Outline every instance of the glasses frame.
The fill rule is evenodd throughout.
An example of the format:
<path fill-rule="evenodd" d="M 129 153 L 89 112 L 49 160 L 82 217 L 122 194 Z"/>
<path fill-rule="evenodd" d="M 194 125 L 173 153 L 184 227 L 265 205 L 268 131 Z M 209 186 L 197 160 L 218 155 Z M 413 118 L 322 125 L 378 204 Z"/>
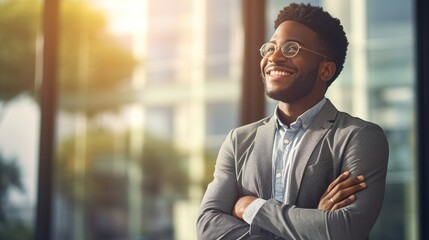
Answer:
<path fill-rule="evenodd" d="M 298 49 L 294 55 L 290 56 L 286 56 L 283 51 L 281 51 L 282 55 L 287 58 L 289 59 L 295 57 L 299 52 L 302 49 L 312 53 L 328 59 L 331 60 L 332 58 L 326 55 L 313 50 L 307 48 L 300 45 L 298 42 L 294 41 L 286 41 L 281 45 L 280 49 L 283 50 L 284 46 L 285 46 L 288 44 L 296 44 L 296 45 Z M 268 43 L 264 43 L 259 50 L 262 57 L 266 57 L 270 56 L 279 49 L 277 45 L 275 43 L 271 42 L 266 42 Z M 263 56 L 264 46 L 269 45 L 267 44 L 272 44 L 275 46 L 275 50 L 274 51 L 270 53 L 268 52 L 264 55 Z"/>

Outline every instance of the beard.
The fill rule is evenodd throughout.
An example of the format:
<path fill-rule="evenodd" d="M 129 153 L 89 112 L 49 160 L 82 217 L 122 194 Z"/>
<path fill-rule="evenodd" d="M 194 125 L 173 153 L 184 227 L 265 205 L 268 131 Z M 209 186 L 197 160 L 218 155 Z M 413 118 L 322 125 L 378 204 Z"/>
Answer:
<path fill-rule="evenodd" d="M 272 99 L 283 102 L 288 103 L 292 103 L 305 97 L 310 94 L 314 87 L 318 78 L 318 74 L 319 70 L 318 66 L 316 66 L 305 74 L 299 74 L 295 75 L 293 79 L 289 79 L 286 81 L 291 81 L 290 83 L 280 88 L 269 88 L 264 73 L 261 73 L 262 80 L 264 84 L 265 94 Z"/>

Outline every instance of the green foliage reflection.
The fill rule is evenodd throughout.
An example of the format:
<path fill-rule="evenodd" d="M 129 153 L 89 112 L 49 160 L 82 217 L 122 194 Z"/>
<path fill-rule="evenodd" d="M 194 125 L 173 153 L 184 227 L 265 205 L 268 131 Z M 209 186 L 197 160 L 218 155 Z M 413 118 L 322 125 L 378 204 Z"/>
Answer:
<path fill-rule="evenodd" d="M 130 199 L 138 195 L 139 210 L 142 217 L 142 231 L 150 236 L 155 230 L 148 227 L 154 217 L 161 218 L 161 213 L 170 212 L 164 220 L 171 221 L 175 201 L 186 198 L 189 184 L 186 156 L 180 151 L 176 149 L 172 143 L 148 134 L 144 134 L 144 142 L 137 153 L 130 151 L 130 137 L 133 133 L 129 131 L 121 132 L 113 132 L 107 129 L 98 129 L 92 128 L 87 132 L 66 138 L 61 141 L 57 158 L 56 175 L 55 179 L 56 189 L 65 201 L 64 207 L 72 209 L 81 208 L 85 209 L 83 217 L 79 220 L 86 226 L 86 234 L 96 239 L 105 239 L 103 235 L 116 236 L 118 240 L 126 235 L 129 216 L 135 213 L 136 209 L 130 208 L 129 203 Z M 86 142 L 84 149 L 80 149 L 79 145 L 82 140 Z M 162 201 L 166 204 L 161 208 L 154 203 Z M 121 221 L 114 222 L 114 218 L 120 216 Z M 129 187 L 137 183 L 137 187 Z M 111 214 L 112 218 L 106 219 Z M 171 228 L 170 223 L 166 228 Z"/>
<path fill-rule="evenodd" d="M 125 86 L 131 75 L 136 62 L 131 52 L 127 39 L 117 37 L 107 31 L 107 18 L 104 13 L 85 2 L 64 0 L 61 5 L 59 31 L 59 57 L 58 68 L 59 88 L 63 94 L 75 95 L 81 93 L 109 92 L 121 87 Z M 0 102 L 7 102 L 23 92 L 34 94 L 36 63 L 36 41 L 40 32 L 41 12 L 41 5 L 39 0 L 28 0 L 22 1 L 6 0 L 0 2 Z"/>
<path fill-rule="evenodd" d="M 11 188 L 15 188 L 22 191 L 23 187 L 21 180 L 21 175 L 15 159 L 7 159 L 0 153 L 0 239 L 19 240 L 25 240 L 31 238 L 31 228 L 27 225 L 23 223 L 18 219 L 12 219 L 8 217 L 8 216 L 6 207 L 11 205 L 7 203 L 8 192 Z"/>
<path fill-rule="evenodd" d="M 25 91 L 33 91 L 35 74 L 36 42 L 36 37 L 39 26 L 40 12 L 40 6 L 36 1 L 32 0 L 30 1 L 4 1 L 0 2 L 0 102 L 4 101 L 8 101 Z"/>

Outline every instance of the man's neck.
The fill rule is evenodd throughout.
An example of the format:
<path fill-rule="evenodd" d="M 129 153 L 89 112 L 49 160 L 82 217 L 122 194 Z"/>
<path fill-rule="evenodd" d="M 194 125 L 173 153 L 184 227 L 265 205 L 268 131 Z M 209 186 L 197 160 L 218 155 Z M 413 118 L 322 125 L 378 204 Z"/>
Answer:
<path fill-rule="evenodd" d="M 306 101 L 300 102 L 300 101 L 292 103 L 279 102 L 279 109 L 278 116 L 282 122 L 288 126 L 295 121 L 298 117 L 322 100 L 324 96 L 322 96 L 322 97 L 316 100 L 310 101 Z"/>

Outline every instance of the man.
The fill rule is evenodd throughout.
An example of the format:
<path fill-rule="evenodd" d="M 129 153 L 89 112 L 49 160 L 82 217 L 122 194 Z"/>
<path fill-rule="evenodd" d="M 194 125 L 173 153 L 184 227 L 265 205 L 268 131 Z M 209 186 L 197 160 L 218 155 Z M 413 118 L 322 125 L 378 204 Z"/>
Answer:
<path fill-rule="evenodd" d="M 283 9 L 275 22 L 275 31 L 270 41 L 261 47 L 261 72 L 267 96 L 279 101 L 273 116 L 233 130 L 229 133 L 220 150 L 216 163 L 213 182 L 209 184 L 203 200 L 197 224 L 198 239 L 353 239 L 366 239 L 378 216 L 383 201 L 388 154 L 387 141 L 381 127 L 338 111 L 329 100 L 324 97 L 328 87 L 337 77 L 343 68 L 348 42 L 339 20 L 331 16 L 321 8 L 302 4 L 291 4 Z"/>

